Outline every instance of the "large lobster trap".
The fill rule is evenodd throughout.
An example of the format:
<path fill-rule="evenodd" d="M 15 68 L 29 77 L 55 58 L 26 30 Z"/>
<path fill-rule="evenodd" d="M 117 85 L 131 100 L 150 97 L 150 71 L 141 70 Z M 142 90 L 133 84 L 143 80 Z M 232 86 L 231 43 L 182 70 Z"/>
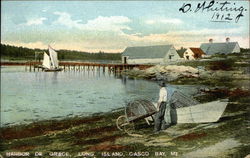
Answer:
<path fill-rule="evenodd" d="M 118 129 L 127 132 L 125 133 L 130 133 L 133 129 L 134 131 L 134 124 L 136 121 L 150 117 L 151 117 L 153 121 L 153 117 L 152 117 L 157 111 L 156 107 L 155 106 L 151 101 L 145 100 L 137 100 L 130 102 L 126 105 L 125 110 L 125 115 L 122 115 L 117 118 L 116 123 Z M 149 125 L 148 119 L 146 119 L 146 120 Z"/>

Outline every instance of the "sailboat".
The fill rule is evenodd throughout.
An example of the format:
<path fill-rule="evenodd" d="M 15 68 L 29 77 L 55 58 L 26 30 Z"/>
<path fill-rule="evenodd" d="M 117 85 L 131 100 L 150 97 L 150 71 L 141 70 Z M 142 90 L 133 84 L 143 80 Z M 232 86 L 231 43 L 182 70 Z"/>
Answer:
<path fill-rule="evenodd" d="M 49 55 L 45 52 L 44 51 L 44 56 L 43 60 L 42 67 L 44 71 L 60 71 L 63 69 L 59 68 L 59 65 L 57 53 L 51 46 L 48 46 L 49 54 Z"/>

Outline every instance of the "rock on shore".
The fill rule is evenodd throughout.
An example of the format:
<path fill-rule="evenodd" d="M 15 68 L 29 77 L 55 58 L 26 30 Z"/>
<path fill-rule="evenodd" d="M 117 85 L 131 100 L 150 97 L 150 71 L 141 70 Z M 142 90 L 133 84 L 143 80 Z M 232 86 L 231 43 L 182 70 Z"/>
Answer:
<path fill-rule="evenodd" d="M 144 78 L 155 80 L 161 80 L 172 81 L 182 77 L 198 77 L 198 73 L 199 73 L 198 69 L 194 68 L 190 66 L 185 66 L 169 65 L 165 66 L 161 65 L 157 65 L 150 68 L 144 70 L 134 69 L 127 72 L 125 72 L 125 74 L 131 77 L 135 77 Z"/>
<path fill-rule="evenodd" d="M 198 78 L 198 77 L 202 79 L 216 79 L 214 80 L 223 79 L 242 79 L 249 80 L 250 78 L 248 74 L 246 74 L 242 71 L 237 71 L 233 70 L 229 71 L 217 70 L 216 71 L 212 70 L 206 70 L 202 69 L 194 68 L 190 66 L 166 65 L 168 66 L 161 65 L 157 65 L 147 69 L 141 70 L 137 68 L 124 72 L 124 74 L 132 78 L 141 78 L 153 80 L 158 80 L 156 81 L 163 80 L 168 82 L 170 81 L 174 81 L 183 78 Z"/>

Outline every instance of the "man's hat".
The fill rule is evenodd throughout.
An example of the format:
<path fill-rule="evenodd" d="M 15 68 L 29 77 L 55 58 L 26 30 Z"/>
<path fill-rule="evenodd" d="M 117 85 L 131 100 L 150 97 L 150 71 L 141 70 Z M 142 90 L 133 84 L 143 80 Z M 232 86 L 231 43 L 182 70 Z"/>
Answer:
<path fill-rule="evenodd" d="M 166 85 L 164 81 L 161 81 L 159 84 L 159 86 L 164 87 L 166 87 Z"/>

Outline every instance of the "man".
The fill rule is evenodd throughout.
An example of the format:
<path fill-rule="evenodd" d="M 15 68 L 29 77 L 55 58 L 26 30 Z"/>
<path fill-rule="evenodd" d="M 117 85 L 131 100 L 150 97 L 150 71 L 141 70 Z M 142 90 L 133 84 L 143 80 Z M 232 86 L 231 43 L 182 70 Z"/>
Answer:
<path fill-rule="evenodd" d="M 170 125 L 171 123 L 170 112 L 170 108 L 166 107 L 171 105 L 167 104 L 168 93 L 166 87 L 165 82 L 161 82 L 160 85 L 159 99 L 157 104 L 157 108 L 158 112 L 156 113 L 155 120 L 154 132 L 156 133 L 160 131 L 166 129 L 166 127 Z M 167 119 L 167 122 L 165 122 L 164 117 L 164 115 Z M 166 117 L 165 114 L 170 115 Z"/>

